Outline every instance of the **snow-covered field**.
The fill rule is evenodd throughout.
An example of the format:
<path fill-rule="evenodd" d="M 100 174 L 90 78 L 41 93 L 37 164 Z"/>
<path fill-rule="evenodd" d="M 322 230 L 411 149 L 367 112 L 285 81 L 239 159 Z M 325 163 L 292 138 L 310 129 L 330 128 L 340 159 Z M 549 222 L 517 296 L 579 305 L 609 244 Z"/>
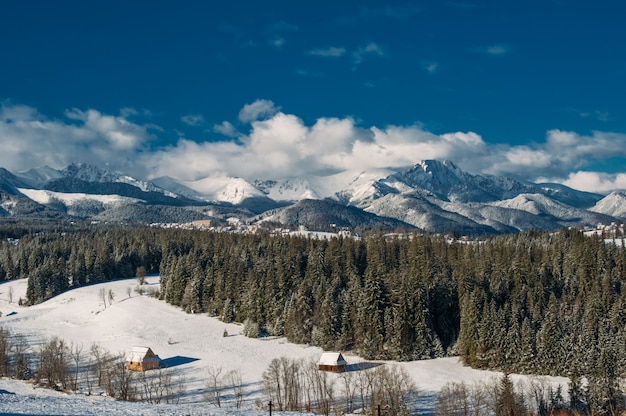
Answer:
<path fill-rule="evenodd" d="M 69 291 L 42 304 L 30 307 L 17 306 L 17 299 L 25 298 L 26 280 L 0 283 L 0 326 L 28 338 L 32 351 L 36 352 L 43 343 L 56 336 L 71 344 L 83 346 L 85 356 L 95 342 L 113 353 L 124 353 L 135 346 L 149 346 L 163 360 L 173 364 L 171 368 L 174 377 L 184 377 L 186 387 L 178 405 L 118 402 L 100 395 L 75 394 L 71 395 L 35 387 L 31 384 L 8 379 L 0 379 L 0 414 L 115 414 L 159 414 L 216 415 L 241 414 L 227 398 L 221 410 L 208 403 L 205 394 L 210 368 L 221 367 L 224 371 L 237 370 L 241 372 L 245 387 L 244 407 L 247 415 L 267 414 L 267 409 L 259 409 L 257 404 L 265 401 L 261 386 L 262 374 L 274 358 L 286 357 L 305 360 L 317 359 L 323 350 L 311 346 L 291 344 L 282 338 L 262 339 L 251 339 L 241 335 L 242 327 L 236 324 L 227 324 L 205 315 L 192 315 L 164 302 L 135 292 L 137 282 L 133 279 L 110 282 Z M 491 380 L 500 373 L 475 370 L 462 365 L 456 357 L 431 360 L 399 363 L 413 378 L 418 389 L 420 414 L 433 414 L 437 392 L 449 381 L 472 383 Z M 115 294 L 112 305 L 104 306 L 100 294 L 102 288 Z M 354 364 L 364 361 L 357 356 L 345 354 L 348 364 Z M 149 277 L 147 287 L 158 288 L 158 277 Z M 553 382 L 567 386 L 566 379 L 552 379 Z M 525 377 L 514 375 L 514 381 L 523 382 Z"/>

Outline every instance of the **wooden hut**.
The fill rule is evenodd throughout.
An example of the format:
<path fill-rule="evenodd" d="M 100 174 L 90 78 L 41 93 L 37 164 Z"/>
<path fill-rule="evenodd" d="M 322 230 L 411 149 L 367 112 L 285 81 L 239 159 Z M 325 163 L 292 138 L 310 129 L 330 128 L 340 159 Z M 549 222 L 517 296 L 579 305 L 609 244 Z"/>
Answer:
<path fill-rule="evenodd" d="M 153 369 L 157 369 L 160 368 L 160 358 L 148 347 L 133 347 L 129 353 L 127 359 L 127 369 L 141 372 Z"/>
<path fill-rule="evenodd" d="M 347 368 L 347 363 L 341 353 L 333 352 L 327 352 L 322 354 L 318 363 L 318 370 L 333 372 L 338 373 L 345 372 Z"/>

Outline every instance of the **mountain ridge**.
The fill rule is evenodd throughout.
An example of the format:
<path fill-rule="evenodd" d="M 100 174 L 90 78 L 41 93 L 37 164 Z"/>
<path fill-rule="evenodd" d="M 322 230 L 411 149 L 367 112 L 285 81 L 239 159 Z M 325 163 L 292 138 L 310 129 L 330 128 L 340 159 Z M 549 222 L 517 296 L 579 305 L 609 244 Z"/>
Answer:
<path fill-rule="evenodd" d="M 453 231 L 468 234 L 503 233 L 524 231 L 532 228 L 550 230 L 566 227 L 580 227 L 602 223 L 619 222 L 626 219 L 626 194 L 617 191 L 607 196 L 575 190 L 559 184 L 525 182 L 509 177 L 468 173 L 449 160 L 421 160 L 412 166 L 364 171 L 344 171 L 325 176 L 304 176 L 281 179 L 249 181 L 224 175 L 210 176 L 191 181 L 180 181 L 168 176 L 147 180 L 115 171 L 81 163 L 72 163 L 61 171 L 47 166 L 14 173 L 0 168 L 0 191 L 7 196 L 2 200 L 21 201 L 31 214 L 41 211 L 48 217 L 55 217 L 54 212 L 76 218 L 105 218 L 109 221 L 149 221 L 164 213 L 163 220 L 183 218 L 225 220 L 229 214 L 248 224 L 276 221 L 286 225 L 318 228 L 336 224 L 343 226 L 389 229 L 400 228 L 416 228 L 431 232 Z M 2 207 L 1 216 L 19 216 L 20 212 Z M 147 208 L 160 206 L 169 208 L 161 209 Z M 142 217 L 142 208 L 147 214 Z"/>

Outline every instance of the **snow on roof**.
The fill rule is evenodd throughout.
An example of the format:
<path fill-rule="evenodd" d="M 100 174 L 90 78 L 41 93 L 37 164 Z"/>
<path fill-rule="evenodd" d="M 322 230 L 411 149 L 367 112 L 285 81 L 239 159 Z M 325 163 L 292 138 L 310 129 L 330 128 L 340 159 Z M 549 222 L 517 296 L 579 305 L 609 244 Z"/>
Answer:
<path fill-rule="evenodd" d="M 335 352 L 327 352 L 322 354 L 318 363 L 318 365 L 347 365 L 347 363 L 343 357 L 341 353 Z"/>
<path fill-rule="evenodd" d="M 159 357 L 155 355 L 149 347 L 134 347 L 129 351 L 127 360 L 130 362 L 145 362 L 150 361 L 159 360 Z"/>

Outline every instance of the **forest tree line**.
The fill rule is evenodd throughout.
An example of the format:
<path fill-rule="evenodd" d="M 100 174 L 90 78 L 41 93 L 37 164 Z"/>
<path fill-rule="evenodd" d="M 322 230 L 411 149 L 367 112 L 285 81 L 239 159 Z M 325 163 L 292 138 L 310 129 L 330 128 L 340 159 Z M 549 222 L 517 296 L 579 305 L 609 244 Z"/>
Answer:
<path fill-rule="evenodd" d="M 139 228 L 46 233 L 26 236 L 16 242 L 0 244 L 0 280 L 28 277 L 27 305 L 37 303 L 73 287 L 116 278 L 132 277 L 138 267 L 161 275 L 161 298 L 191 313 L 203 313 L 229 321 L 244 322 L 247 336 L 280 335 L 293 342 L 313 344 L 328 350 L 353 350 L 368 359 L 414 360 L 459 354 L 472 367 L 515 372 L 568 376 L 584 397 L 583 377 L 590 381 L 588 389 L 599 389 L 595 394 L 617 402 L 621 394 L 618 382 L 626 367 L 626 248 L 570 229 L 555 233 L 535 232 L 492 237 L 478 242 L 449 242 L 440 237 L 426 236 L 387 239 L 382 236 L 320 240 L 289 236 L 251 235 Z"/>

